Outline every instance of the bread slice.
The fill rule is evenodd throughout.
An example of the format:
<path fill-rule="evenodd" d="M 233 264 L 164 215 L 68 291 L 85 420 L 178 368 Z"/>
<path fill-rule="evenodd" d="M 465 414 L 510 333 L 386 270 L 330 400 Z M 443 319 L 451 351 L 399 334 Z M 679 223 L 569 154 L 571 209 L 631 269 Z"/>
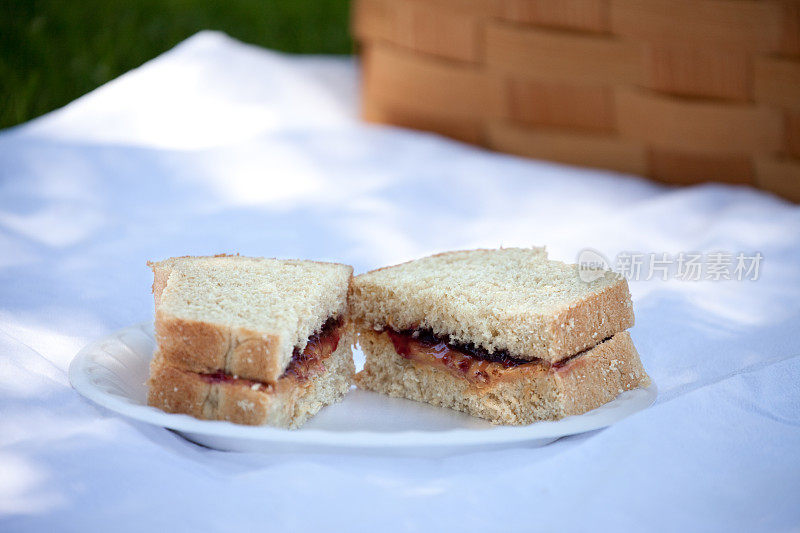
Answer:
<path fill-rule="evenodd" d="M 523 362 L 507 366 L 500 362 L 481 362 L 463 365 L 464 359 L 457 354 L 444 354 L 441 346 L 412 350 L 404 356 L 398 354 L 387 329 L 381 332 L 362 327 L 358 331 L 360 345 L 366 356 L 365 368 L 355 376 L 359 387 L 392 396 L 411 399 L 461 411 L 497 424 L 528 424 L 542 420 L 553 420 L 589 411 L 614 399 L 619 393 L 649 384 L 650 380 L 644 370 L 628 333 L 622 332 L 561 363 L 552 365 L 543 361 Z"/>
<path fill-rule="evenodd" d="M 166 365 L 197 373 L 221 373 L 267 383 L 275 383 L 285 371 L 295 353 L 302 352 L 310 336 L 321 329 L 328 319 L 345 316 L 348 286 L 352 278 L 352 266 L 309 261 L 254 258 L 235 256 L 210 257 L 178 257 L 148 264 L 154 272 L 155 330 L 160 355 Z"/>
<path fill-rule="evenodd" d="M 149 381 L 148 404 L 171 413 L 183 413 L 202 419 L 221 420 L 250 425 L 269 425 L 292 429 L 300 426 L 324 406 L 339 401 L 351 387 L 355 370 L 351 350 L 352 339 L 351 328 L 345 326 L 336 348 L 332 353 L 317 360 L 310 372 L 288 372 L 272 385 L 239 378 L 220 379 L 220 375 L 205 375 L 191 372 L 171 364 L 158 352 L 151 366 L 151 376 Z"/>
<path fill-rule="evenodd" d="M 635 322 L 627 281 L 609 272 L 589 284 L 580 279 L 577 266 L 549 260 L 543 248 L 507 248 L 496 250 L 478 250 L 450 252 L 372 271 L 354 278 L 350 293 L 350 312 L 353 320 L 364 327 L 391 328 L 397 330 L 430 329 L 437 335 L 446 336 L 454 341 L 473 344 L 490 352 L 505 351 L 520 359 L 556 362 L 593 346 L 602 340 L 632 326 Z"/>

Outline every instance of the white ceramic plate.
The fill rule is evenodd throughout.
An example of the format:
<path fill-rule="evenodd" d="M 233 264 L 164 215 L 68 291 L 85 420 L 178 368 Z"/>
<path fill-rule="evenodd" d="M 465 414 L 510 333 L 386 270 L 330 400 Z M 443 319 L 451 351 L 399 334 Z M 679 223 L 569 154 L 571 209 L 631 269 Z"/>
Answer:
<path fill-rule="evenodd" d="M 562 437 L 606 427 L 651 405 L 657 396 L 657 386 L 625 392 L 611 402 L 590 412 L 556 421 L 541 422 L 526 426 L 496 426 L 457 412 L 407 400 L 392 398 L 354 388 L 341 403 L 325 408 L 299 430 L 286 430 L 268 427 L 243 426 L 221 421 L 203 421 L 184 415 L 168 414 L 146 405 L 146 382 L 151 358 L 155 348 L 152 324 L 141 324 L 123 329 L 91 343 L 78 353 L 69 367 L 70 382 L 79 393 L 98 404 L 129 418 L 170 429 L 194 442 L 220 450 L 271 452 L 283 451 L 344 452 L 437 456 L 472 450 L 516 446 L 541 446 Z"/>

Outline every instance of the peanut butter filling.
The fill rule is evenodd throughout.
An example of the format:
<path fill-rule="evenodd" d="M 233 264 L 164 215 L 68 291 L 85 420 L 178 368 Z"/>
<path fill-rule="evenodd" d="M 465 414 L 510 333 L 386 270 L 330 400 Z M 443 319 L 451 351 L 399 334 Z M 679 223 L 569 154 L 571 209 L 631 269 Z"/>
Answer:
<path fill-rule="evenodd" d="M 541 359 L 527 360 L 516 358 L 504 351 L 489 352 L 483 348 L 470 344 L 453 343 L 447 336 L 437 336 L 430 330 L 407 330 L 399 332 L 387 327 L 381 333 L 390 339 L 397 354 L 415 364 L 428 365 L 442 369 L 477 386 L 487 386 L 499 380 L 515 380 L 536 374 L 565 371 L 579 357 L 588 350 L 583 351 L 556 363 L 550 363 Z"/>

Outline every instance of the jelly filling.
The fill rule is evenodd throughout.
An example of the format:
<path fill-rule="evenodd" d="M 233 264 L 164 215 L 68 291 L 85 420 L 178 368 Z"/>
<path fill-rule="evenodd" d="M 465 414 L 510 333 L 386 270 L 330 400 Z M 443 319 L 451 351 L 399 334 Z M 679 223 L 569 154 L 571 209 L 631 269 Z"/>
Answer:
<path fill-rule="evenodd" d="M 499 350 L 491 353 L 486 349 L 471 343 L 463 343 L 452 341 L 448 335 L 435 335 L 431 329 L 422 329 L 398 331 L 386 329 L 397 353 L 402 356 L 410 355 L 412 342 L 425 346 L 430 353 L 439 354 L 441 358 L 455 355 L 454 352 L 474 359 L 492 363 L 496 363 L 506 368 L 510 368 L 534 362 L 513 357 L 506 350 Z"/>
<path fill-rule="evenodd" d="M 587 351 L 589 348 L 555 363 L 549 363 L 540 359 L 526 360 L 514 357 L 505 350 L 491 352 L 473 343 L 463 343 L 451 340 L 448 335 L 436 335 L 431 329 L 411 329 L 399 331 L 389 328 L 384 329 L 398 354 L 406 359 L 433 362 L 437 362 L 452 371 L 457 371 L 480 382 L 487 382 L 490 375 L 525 365 L 547 369 L 559 370 Z M 598 345 L 611 338 L 602 339 Z"/>

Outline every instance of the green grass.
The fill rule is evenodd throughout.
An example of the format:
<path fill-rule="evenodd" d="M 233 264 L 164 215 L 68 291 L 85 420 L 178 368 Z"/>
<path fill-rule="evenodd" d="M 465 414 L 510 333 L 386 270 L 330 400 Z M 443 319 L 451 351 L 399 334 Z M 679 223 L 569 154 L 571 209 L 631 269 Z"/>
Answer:
<path fill-rule="evenodd" d="M 221 30 L 240 40 L 278 50 L 297 53 L 347 54 L 353 52 L 348 30 L 349 0 L 0 0 L 0 128 L 15 125 L 59 107 L 167 50 L 182 40 L 203 29 Z"/>

